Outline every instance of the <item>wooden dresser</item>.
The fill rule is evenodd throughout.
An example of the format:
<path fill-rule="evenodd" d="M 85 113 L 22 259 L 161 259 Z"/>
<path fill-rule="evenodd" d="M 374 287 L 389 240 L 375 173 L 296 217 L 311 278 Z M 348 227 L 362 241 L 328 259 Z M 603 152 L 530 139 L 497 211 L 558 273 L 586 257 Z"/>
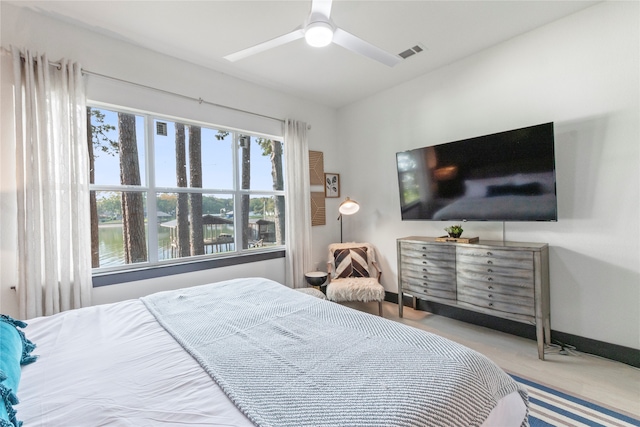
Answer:
<path fill-rule="evenodd" d="M 398 265 L 398 286 L 399 302 L 403 300 L 403 294 L 412 295 L 415 309 L 418 299 L 428 300 L 498 317 L 535 325 L 539 359 L 544 359 L 544 343 L 550 343 L 549 262 L 548 260 L 548 244 L 493 241 L 482 241 L 472 244 L 449 242 L 439 242 L 429 237 L 412 236 L 397 239 Z M 399 315 L 403 317 L 403 304 L 399 303 Z"/>

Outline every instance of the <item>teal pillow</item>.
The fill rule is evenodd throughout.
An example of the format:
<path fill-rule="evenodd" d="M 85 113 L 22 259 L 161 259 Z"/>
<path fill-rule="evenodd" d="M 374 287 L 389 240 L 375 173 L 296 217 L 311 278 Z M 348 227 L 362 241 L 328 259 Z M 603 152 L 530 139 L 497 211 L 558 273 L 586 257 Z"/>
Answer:
<path fill-rule="evenodd" d="M 5 315 L 0 315 L 0 427 L 19 427 L 22 423 L 16 419 L 16 413 L 12 406 L 19 402 L 16 395 L 21 374 L 21 365 L 31 363 L 36 360 L 36 357 L 31 355 L 31 351 L 35 348 L 34 344 L 26 338 L 23 332 L 17 328 L 23 328 L 28 325 L 24 322 L 17 320 Z"/>

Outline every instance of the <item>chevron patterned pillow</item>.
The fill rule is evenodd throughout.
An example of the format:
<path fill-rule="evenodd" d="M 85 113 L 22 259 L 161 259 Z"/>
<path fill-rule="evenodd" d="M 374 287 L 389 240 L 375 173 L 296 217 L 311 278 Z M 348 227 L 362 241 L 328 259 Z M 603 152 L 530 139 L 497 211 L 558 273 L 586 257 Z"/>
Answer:
<path fill-rule="evenodd" d="M 370 277 L 368 266 L 367 247 L 357 247 L 355 248 L 336 249 L 334 252 L 334 258 L 337 278 L 358 277 Z"/>

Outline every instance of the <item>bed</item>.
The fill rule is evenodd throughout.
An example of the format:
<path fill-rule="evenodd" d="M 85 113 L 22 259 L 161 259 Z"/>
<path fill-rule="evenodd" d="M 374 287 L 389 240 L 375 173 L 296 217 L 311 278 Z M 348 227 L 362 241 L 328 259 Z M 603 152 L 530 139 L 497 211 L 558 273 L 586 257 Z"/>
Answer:
<path fill-rule="evenodd" d="M 487 358 L 474 351 L 433 334 L 317 298 L 263 278 L 245 278 L 159 293 L 138 299 L 64 312 L 53 316 L 31 319 L 22 331 L 36 346 L 37 361 L 23 366 L 18 392 L 17 417 L 25 426 L 254 426 L 527 426 L 527 392 Z"/>
<path fill-rule="evenodd" d="M 465 194 L 434 213 L 433 218 L 439 220 L 452 219 L 450 218 L 493 220 L 499 221 L 510 220 L 528 221 L 543 220 L 557 217 L 557 205 L 555 185 L 555 176 L 553 172 L 540 172 L 538 173 L 522 173 L 492 178 L 469 180 L 464 181 Z"/>
<path fill-rule="evenodd" d="M 489 221 L 493 220 L 495 221 L 524 220 L 531 221 L 555 217 L 556 213 L 556 198 L 555 194 L 543 194 L 533 196 L 511 195 L 496 196 L 488 198 L 480 197 L 463 197 L 448 205 L 436 212 L 433 217 L 437 220 L 442 220 L 452 218 L 458 218 L 462 219 L 469 218 L 471 212 L 478 218 Z"/>

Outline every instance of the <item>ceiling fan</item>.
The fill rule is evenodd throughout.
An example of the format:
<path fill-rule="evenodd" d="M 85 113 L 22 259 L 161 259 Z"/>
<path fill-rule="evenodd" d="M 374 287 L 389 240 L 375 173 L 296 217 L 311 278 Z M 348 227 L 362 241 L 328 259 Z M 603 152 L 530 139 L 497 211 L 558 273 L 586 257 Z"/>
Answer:
<path fill-rule="evenodd" d="M 336 26 L 330 17 L 332 0 L 312 0 L 311 11 L 304 23 L 290 32 L 267 41 L 239 51 L 225 56 L 224 58 L 232 62 L 240 60 L 250 56 L 279 46 L 304 37 L 308 44 L 315 47 L 324 47 L 332 42 L 356 53 L 370 58 L 392 67 L 401 61 L 402 57 L 387 52 Z"/>

